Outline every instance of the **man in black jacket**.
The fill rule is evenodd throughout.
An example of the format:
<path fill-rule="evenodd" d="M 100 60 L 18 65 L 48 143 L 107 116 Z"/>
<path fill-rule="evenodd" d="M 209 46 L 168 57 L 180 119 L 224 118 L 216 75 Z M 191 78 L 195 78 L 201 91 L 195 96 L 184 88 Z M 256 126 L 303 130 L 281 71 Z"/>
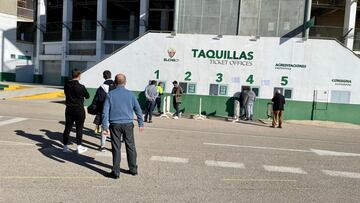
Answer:
<path fill-rule="evenodd" d="M 65 118 L 66 120 L 65 125 L 65 129 L 63 135 L 63 142 L 64 146 L 63 151 L 68 153 L 69 135 L 71 130 L 74 122 L 76 126 L 76 131 L 77 151 L 79 154 L 83 153 L 87 151 L 86 147 L 82 146 L 82 141 L 83 129 L 85 118 L 84 102 L 84 98 L 89 99 L 89 94 L 84 86 L 79 83 L 81 72 L 75 68 L 72 72 L 73 79 L 67 82 L 64 87 L 64 90 L 66 98 L 66 103 Z"/>
<path fill-rule="evenodd" d="M 275 128 L 277 124 L 278 123 L 279 123 L 278 128 L 282 128 L 283 116 L 284 107 L 285 103 L 285 99 L 283 95 L 280 92 L 280 90 L 277 90 L 275 93 L 274 97 L 272 98 L 273 106 L 273 116 L 272 127 Z"/>
<path fill-rule="evenodd" d="M 102 115 L 104 103 L 108 93 L 112 90 L 116 88 L 115 82 L 111 79 L 111 73 L 108 69 L 103 72 L 103 77 L 106 81 L 98 88 L 94 97 L 93 102 L 95 104 L 96 108 L 97 114 L 94 120 L 94 124 L 98 126 L 100 126 L 102 121 Z M 105 151 L 106 135 L 102 134 L 101 132 L 100 145 L 99 150 L 101 151 Z"/>

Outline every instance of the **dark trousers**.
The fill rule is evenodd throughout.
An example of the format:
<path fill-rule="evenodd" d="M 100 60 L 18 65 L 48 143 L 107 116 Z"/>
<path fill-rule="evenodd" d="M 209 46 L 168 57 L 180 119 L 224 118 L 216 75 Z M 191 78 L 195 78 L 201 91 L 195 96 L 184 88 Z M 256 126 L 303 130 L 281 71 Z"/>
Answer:
<path fill-rule="evenodd" d="M 65 114 L 65 120 L 66 118 L 65 125 L 65 129 L 63 135 L 63 141 L 64 145 L 68 145 L 69 143 L 69 138 L 70 132 L 73 126 L 74 122 L 75 122 L 76 130 L 76 137 L 77 145 L 81 145 L 82 143 L 83 129 L 85 118 L 85 111 L 83 107 L 66 107 Z"/>
<path fill-rule="evenodd" d="M 133 134 L 134 124 L 132 123 L 129 123 L 125 124 L 111 124 L 110 126 L 111 140 L 112 147 L 113 165 L 113 171 L 116 175 L 120 175 L 120 171 L 121 151 L 121 134 L 123 137 L 123 139 L 125 143 L 127 159 L 128 164 L 130 172 L 137 172 L 137 165 L 136 161 L 137 157 L 137 154 L 135 146 L 134 133 Z"/>
<path fill-rule="evenodd" d="M 179 108 L 179 107 L 181 103 L 177 102 L 174 101 L 173 104 L 175 111 L 175 116 L 179 116 L 180 111 Z"/>
<path fill-rule="evenodd" d="M 147 100 L 145 104 L 145 116 L 144 120 L 147 121 L 148 119 L 149 116 L 149 121 L 153 120 L 152 119 L 152 114 L 155 107 L 155 101 L 149 101 Z"/>
<path fill-rule="evenodd" d="M 161 113 L 161 97 L 157 97 L 156 100 L 156 104 L 158 112 Z"/>

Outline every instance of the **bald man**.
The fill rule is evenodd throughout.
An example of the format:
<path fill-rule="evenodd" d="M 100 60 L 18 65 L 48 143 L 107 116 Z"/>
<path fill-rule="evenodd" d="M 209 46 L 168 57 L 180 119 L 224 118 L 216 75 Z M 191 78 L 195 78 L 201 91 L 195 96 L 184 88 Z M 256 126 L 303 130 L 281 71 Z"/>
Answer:
<path fill-rule="evenodd" d="M 125 143 L 127 158 L 129 169 L 129 173 L 134 176 L 138 174 L 136 161 L 137 155 L 135 146 L 134 133 L 133 131 L 134 127 L 133 120 L 134 111 L 137 117 L 137 119 L 140 132 L 143 132 L 143 123 L 142 112 L 139 104 L 136 98 L 133 93 L 125 88 L 126 82 L 126 76 L 123 74 L 117 74 L 115 80 L 117 87 L 108 94 L 104 104 L 102 126 L 104 130 L 103 133 L 105 135 L 111 135 L 112 152 L 113 160 L 113 167 L 112 172 L 108 173 L 106 177 L 118 179 L 120 175 L 121 147 L 121 143 L 120 139 L 122 134 Z"/>

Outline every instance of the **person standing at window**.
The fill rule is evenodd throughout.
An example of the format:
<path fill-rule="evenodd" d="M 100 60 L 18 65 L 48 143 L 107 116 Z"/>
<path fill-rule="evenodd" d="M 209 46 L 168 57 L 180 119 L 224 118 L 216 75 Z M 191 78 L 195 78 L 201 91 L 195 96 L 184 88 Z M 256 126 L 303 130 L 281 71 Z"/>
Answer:
<path fill-rule="evenodd" d="M 285 102 L 285 97 L 281 94 L 280 90 L 277 90 L 275 93 L 274 97 L 272 98 L 273 106 L 273 116 L 272 127 L 275 128 L 278 122 L 278 128 L 282 128 L 283 119 L 283 115 Z"/>
<path fill-rule="evenodd" d="M 176 111 L 173 117 L 173 119 L 179 119 L 179 115 L 180 113 L 179 108 L 182 101 L 183 90 L 182 89 L 179 85 L 177 81 L 173 81 L 173 84 L 174 86 L 172 90 L 173 100 L 173 105 Z"/>

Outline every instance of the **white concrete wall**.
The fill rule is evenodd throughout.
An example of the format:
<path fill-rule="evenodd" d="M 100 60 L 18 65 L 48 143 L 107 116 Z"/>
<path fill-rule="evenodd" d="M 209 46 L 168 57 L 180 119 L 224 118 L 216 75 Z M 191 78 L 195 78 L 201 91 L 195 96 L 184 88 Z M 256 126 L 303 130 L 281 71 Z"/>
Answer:
<path fill-rule="evenodd" d="M 360 82 L 359 78 L 360 72 L 360 59 L 349 50 L 334 41 L 324 40 L 311 40 L 291 39 L 280 45 L 280 38 L 261 38 L 256 41 L 250 37 L 240 36 L 225 36 L 220 39 L 216 39 L 211 35 L 197 35 L 177 34 L 174 38 L 168 34 L 161 34 L 149 33 L 120 51 L 96 65 L 82 75 L 82 81 L 87 87 L 94 88 L 99 86 L 102 82 L 102 72 L 108 69 L 115 74 L 121 72 L 126 74 L 128 79 L 128 89 L 142 91 L 150 79 L 156 79 L 155 71 L 160 70 L 160 80 L 166 81 L 167 92 L 171 90 L 172 80 L 185 81 L 185 72 L 190 71 L 192 74 L 190 82 L 197 83 L 197 95 L 209 95 L 209 87 L 210 83 L 228 85 L 228 96 L 232 96 L 235 92 L 239 91 L 242 85 L 251 85 L 246 81 L 250 74 L 254 76 L 254 82 L 251 86 L 260 87 L 260 98 L 272 98 L 274 87 L 281 87 L 293 89 L 293 100 L 312 101 L 314 90 L 336 90 L 351 91 L 350 104 L 360 104 Z M 253 60 L 238 60 L 230 59 L 224 60 L 227 65 L 212 65 L 209 58 L 194 58 L 192 49 L 215 50 L 224 50 L 248 53 L 253 51 Z M 306 66 L 306 68 L 292 68 L 291 70 L 275 69 L 277 63 L 290 64 L 298 64 Z M 351 83 L 335 84 L 334 79 L 351 80 Z M 283 87 L 281 79 L 283 76 L 288 77 L 288 84 Z M 216 82 L 218 72 L 222 73 L 224 79 L 220 82 Z M 175 50 L 175 55 L 171 58 L 168 53 L 169 48 Z M 250 66 L 232 65 L 240 61 Z M 164 61 L 172 58 L 175 62 Z"/>
<path fill-rule="evenodd" d="M 15 16 L 0 13 L 0 58 L 1 72 L 8 72 L 15 73 L 16 66 L 29 65 L 33 65 L 33 44 L 25 43 L 21 43 L 16 41 L 16 37 L 17 17 Z M 31 56 L 31 60 L 18 59 L 19 54 L 21 56 Z M 16 58 L 11 58 L 13 54 Z"/>

